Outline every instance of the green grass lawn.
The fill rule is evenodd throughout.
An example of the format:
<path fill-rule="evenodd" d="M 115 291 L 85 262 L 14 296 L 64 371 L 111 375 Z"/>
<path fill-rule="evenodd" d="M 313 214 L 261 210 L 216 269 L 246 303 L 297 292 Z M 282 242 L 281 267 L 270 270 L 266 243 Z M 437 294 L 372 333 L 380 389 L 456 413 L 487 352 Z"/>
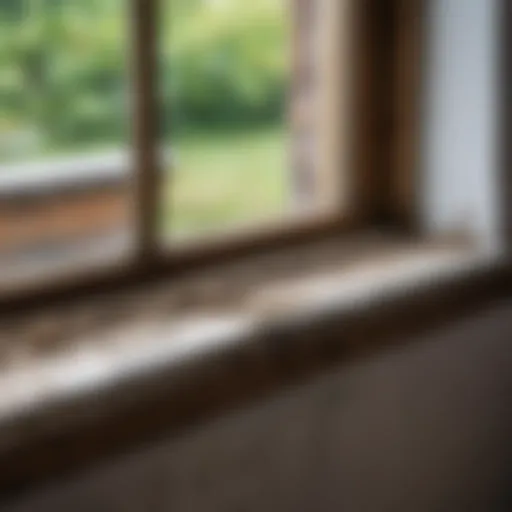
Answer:
<path fill-rule="evenodd" d="M 289 194 L 288 134 L 285 127 L 271 126 L 258 128 L 250 127 L 236 132 L 218 131 L 198 132 L 176 135 L 171 144 L 176 164 L 174 171 L 169 170 L 164 181 L 162 208 L 162 230 L 166 236 L 193 236 L 210 233 L 241 224 L 254 223 L 277 217 L 285 211 Z M 83 153 L 83 148 L 70 147 L 40 151 L 44 156 Z M 95 146 L 94 151 L 100 151 L 105 148 Z"/>
<path fill-rule="evenodd" d="M 230 132 L 197 133 L 175 137 L 173 145 L 176 161 L 176 168 L 166 181 L 163 222 L 166 235 L 181 236 L 214 231 L 233 225 L 256 221 L 277 215 L 285 209 L 287 194 L 287 142 L 285 129 L 278 127 Z"/>

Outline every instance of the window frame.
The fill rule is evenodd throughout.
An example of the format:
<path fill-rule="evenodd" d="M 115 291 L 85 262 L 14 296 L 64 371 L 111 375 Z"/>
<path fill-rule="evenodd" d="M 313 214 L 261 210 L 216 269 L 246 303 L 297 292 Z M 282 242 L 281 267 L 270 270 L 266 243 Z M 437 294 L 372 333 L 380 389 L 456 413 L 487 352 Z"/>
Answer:
<path fill-rule="evenodd" d="M 11 447 L 1 455 L 6 470 L 0 474 L 1 486 L 9 496 L 16 496 L 16 490 L 24 490 L 50 483 L 61 476 L 91 468 L 129 451 L 133 452 L 160 438 L 168 438 L 232 410 L 269 396 L 271 392 L 318 375 L 319 371 L 391 346 L 396 349 L 397 340 L 424 339 L 424 334 L 451 325 L 454 320 L 474 315 L 485 308 L 495 306 L 510 296 L 510 263 L 506 260 L 470 276 L 466 276 L 414 293 L 404 293 L 400 299 L 384 303 L 377 301 L 364 315 L 358 307 L 348 313 L 323 316 L 305 328 L 301 322 L 291 329 L 266 329 L 262 334 L 265 340 L 258 338 L 265 346 L 255 351 L 253 340 L 226 352 L 226 365 L 219 364 L 217 346 L 214 358 L 197 358 L 198 365 L 188 369 L 185 379 L 162 378 L 162 372 L 156 372 L 148 382 L 146 372 L 140 383 L 148 394 L 129 401 L 129 406 L 116 411 L 108 402 L 108 415 L 94 417 L 97 421 L 73 425 L 56 435 L 54 431 L 34 437 L 33 428 L 26 430 L 30 435 L 17 446 Z M 395 146 L 390 157 L 398 160 L 392 167 L 387 198 L 393 197 L 395 202 L 390 202 L 394 216 L 382 217 L 410 233 L 414 228 L 414 196 L 409 197 L 417 176 L 411 173 L 409 159 L 415 160 L 413 148 L 418 144 L 417 102 L 411 104 L 409 95 L 406 103 L 399 101 L 394 106 L 399 125 L 404 130 L 398 140 L 409 152 L 397 155 L 401 145 Z M 508 248 L 512 238 L 512 206 L 509 201 L 512 189 L 512 148 L 508 140 L 512 127 L 512 104 L 508 103 L 509 86 L 512 82 L 512 53 L 509 46 L 512 41 L 512 0 L 502 0 L 503 15 L 500 21 L 499 83 L 500 111 L 500 162 L 505 242 Z M 411 83 L 418 83 L 417 71 L 409 76 L 410 68 L 403 63 Z M 307 242 L 313 234 L 321 235 L 320 230 L 311 228 L 310 233 L 301 235 Z M 110 272 L 106 277 L 119 284 L 125 280 L 113 277 Z M 243 253 L 251 253 L 256 249 L 254 245 L 244 248 Z M 86 417 L 90 418 L 90 404 L 85 400 Z M 410 122 L 414 128 L 413 135 L 405 131 Z M 178 268 L 169 264 L 166 272 L 171 273 Z M 132 381 L 128 389 L 132 398 L 134 386 Z M 378 212 L 385 212 L 382 199 Z M 207 260 L 211 262 L 212 252 L 210 247 Z M 335 233 L 346 233 L 339 226 Z M 94 392 L 94 403 L 98 403 L 98 395 Z M 405 5 L 414 0 L 404 0 Z"/>
<path fill-rule="evenodd" d="M 0 294 L 0 316 L 87 296 L 121 290 L 165 278 L 172 280 L 173 275 L 261 252 L 303 243 L 328 236 L 342 236 L 349 232 L 386 228 L 406 233 L 415 232 L 416 149 L 419 141 L 419 110 L 421 95 L 419 72 L 423 43 L 423 24 L 426 0 L 345 0 L 352 2 L 354 27 L 351 60 L 354 93 L 351 108 L 353 116 L 353 138 L 348 149 L 354 198 L 352 211 L 314 219 L 296 219 L 275 224 L 257 233 L 235 232 L 190 244 L 177 244 L 169 250 L 158 242 L 158 218 L 160 178 L 157 144 L 158 109 L 157 100 L 157 40 L 158 0 L 131 0 L 131 6 L 134 101 L 133 106 L 133 149 L 134 159 L 136 247 L 134 257 L 121 264 L 89 269 L 77 268 L 76 273 L 39 280 L 33 285 L 17 287 Z"/>
<path fill-rule="evenodd" d="M 499 38 L 498 59 L 499 76 L 497 82 L 497 94 L 500 104 L 498 144 L 498 156 L 500 173 L 501 191 L 500 198 L 502 206 L 500 213 L 501 226 L 504 248 L 507 254 L 512 248 L 512 147 L 510 140 L 512 133 L 512 101 L 510 101 L 510 92 L 512 85 L 512 41 L 512 2 L 508 0 L 501 0 L 499 6 L 501 18 L 498 28 L 500 32 Z"/>

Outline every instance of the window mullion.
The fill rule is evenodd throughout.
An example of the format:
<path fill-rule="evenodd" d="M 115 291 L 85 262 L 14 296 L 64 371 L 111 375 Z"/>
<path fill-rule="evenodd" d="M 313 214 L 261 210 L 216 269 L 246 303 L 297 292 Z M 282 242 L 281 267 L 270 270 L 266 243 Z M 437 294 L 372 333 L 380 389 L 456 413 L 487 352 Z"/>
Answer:
<path fill-rule="evenodd" d="M 137 254 L 141 262 L 154 259 L 157 253 L 158 239 L 157 241 L 159 201 L 158 194 L 161 176 L 159 171 L 158 144 L 157 66 L 157 22 L 158 0 L 132 0 L 133 53 L 134 59 L 133 65 L 134 87 L 134 144 L 136 195 L 136 206 L 135 210 Z"/>

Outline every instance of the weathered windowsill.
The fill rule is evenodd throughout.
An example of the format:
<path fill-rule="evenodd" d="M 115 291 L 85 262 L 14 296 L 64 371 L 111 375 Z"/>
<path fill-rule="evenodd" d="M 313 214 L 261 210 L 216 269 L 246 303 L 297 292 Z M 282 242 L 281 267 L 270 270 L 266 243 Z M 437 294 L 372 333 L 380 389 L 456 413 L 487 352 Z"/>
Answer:
<path fill-rule="evenodd" d="M 359 352 L 379 348 L 413 330 L 427 327 L 500 296 L 509 288 L 502 265 L 494 257 L 462 249 L 441 246 L 426 250 L 404 249 L 392 255 L 365 258 L 365 262 L 329 268 L 295 278 L 291 276 L 252 288 L 242 301 L 233 301 L 216 310 L 206 308 L 139 318 L 81 338 L 76 342 L 8 367 L 0 376 L 0 459 L 12 470 L 0 473 L 0 485 L 25 480 L 22 454 L 47 453 L 50 465 L 58 471 L 59 461 L 67 467 L 66 443 L 60 443 L 63 434 L 70 444 L 100 428 L 105 440 L 105 455 L 156 431 L 170 432 L 214 413 L 226 406 L 232 406 Z M 14 457 L 19 468 L 17 473 L 10 462 Z M 132 415 L 137 426 L 127 426 Z M 52 456 L 48 455 L 52 443 L 56 443 Z M 116 433 L 123 424 L 122 440 Z"/>

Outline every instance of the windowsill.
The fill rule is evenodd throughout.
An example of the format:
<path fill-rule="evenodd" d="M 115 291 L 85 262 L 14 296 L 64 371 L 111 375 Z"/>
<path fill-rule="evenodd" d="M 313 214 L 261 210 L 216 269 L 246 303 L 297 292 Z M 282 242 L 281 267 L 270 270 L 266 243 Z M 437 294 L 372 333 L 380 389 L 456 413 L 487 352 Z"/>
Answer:
<path fill-rule="evenodd" d="M 498 276 L 503 270 L 496 258 L 449 244 L 431 247 L 414 247 L 401 243 L 386 249 L 368 251 L 369 257 L 356 260 L 348 253 L 336 265 L 334 260 L 314 271 L 309 270 L 296 277 L 291 273 L 276 281 L 263 260 L 250 278 L 260 286 L 248 286 L 243 296 L 230 297 L 214 309 L 206 307 L 206 302 L 194 308 L 182 307 L 136 318 L 125 319 L 51 350 L 28 357 L 13 358 L 0 376 L 0 460 L 10 461 L 20 451 L 49 450 L 63 433 L 74 432 L 78 436 L 105 423 L 119 427 L 126 414 L 144 418 L 135 411 L 153 404 L 145 416 L 149 430 L 152 420 L 171 431 L 215 412 L 217 402 L 221 408 L 287 383 L 290 378 L 300 377 L 361 351 L 373 350 L 416 329 L 427 328 L 498 296 L 508 284 Z M 18 472 L 0 472 L 0 485 L 23 477 L 22 458 Z M 53 453 L 50 464 L 57 464 L 68 456 L 63 445 L 61 454 Z M 117 438 L 105 448 L 105 454 L 116 448 Z M 132 442 L 147 430 L 134 430 Z M 218 288 L 210 281 L 213 288 L 205 291 L 216 296 Z M 234 269 L 227 274 L 228 279 L 244 269 Z M 157 404 L 167 404 L 166 413 Z M 266 280 L 261 278 L 261 273 L 271 275 Z M 95 304 L 100 310 L 109 305 Z M 283 261 L 273 267 L 283 268 Z M 32 344 L 24 347 L 30 353 Z"/>

